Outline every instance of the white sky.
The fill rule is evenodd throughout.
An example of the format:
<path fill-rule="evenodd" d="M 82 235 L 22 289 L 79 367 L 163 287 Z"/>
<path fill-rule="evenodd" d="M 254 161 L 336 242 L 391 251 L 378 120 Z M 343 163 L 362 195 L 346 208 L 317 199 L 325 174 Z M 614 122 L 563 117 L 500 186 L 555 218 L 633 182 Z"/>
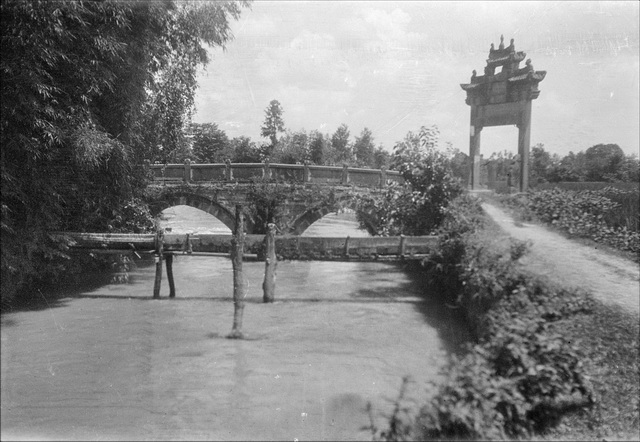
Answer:
<path fill-rule="evenodd" d="M 617 143 L 627 154 L 638 153 L 640 136 L 639 121 L 639 3 L 634 1 L 612 2 L 486 2 L 284 1 L 257 1 L 232 26 L 234 37 L 225 50 L 213 50 L 210 65 L 200 74 L 194 122 L 214 122 L 231 137 L 245 135 L 261 143 L 260 130 L 266 107 L 273 98 L 281 101 L 286 129 L 315 131 L 332 134 L 342 122 L 350 127 L 352 141 L 366 126 L 373 131 L 374 141 L 389 150 L 410 131 L 417 132 L 422 125 L 440 127 L 442 145 L 448 141 L 464 152 L 468 152 L 469 110 L 460 83 L 468 83 L 473 69 L 482 75 L 491 42 L 497 46 L 502 33 L 506 44 L 514 37 L 516 50 L 526 52 L 536 70 L 547 70 L 547 76 L 540 84 L 541 95 L 533 103 L 531 146 L 542 142 L 548 151 L 562 155 L 583 150 L 600 143 Z M 492 151 L 517 150 L 517 127 L 486 127 L 482 135 L 482 153 L 488 156 Z"/>

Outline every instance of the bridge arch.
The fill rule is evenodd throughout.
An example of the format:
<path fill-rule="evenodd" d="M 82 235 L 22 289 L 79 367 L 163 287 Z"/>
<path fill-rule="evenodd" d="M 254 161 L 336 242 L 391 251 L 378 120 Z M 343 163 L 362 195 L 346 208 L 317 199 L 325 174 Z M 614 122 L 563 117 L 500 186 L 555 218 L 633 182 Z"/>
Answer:
<path fill-rule="evenodd" d="M 235 225 L 235 216 L 225 207 L 219 203 L 205 196 L 186 192 L 180 192 L 165 196 L 161 199 L 157 199 L 149 202 L 151 213 L 156 217 L 163 210 L 169 207 L 180 205 L 186 205 L 206 212 L 214 216 L 233 232 Z"/>
<path fill-rule="evenodd" d="M 311 208 L 295 219 L 295 220 L 291 228 L 291 234 L 296 235 L 300 235 L 314 223 L 330 213 L 334 213 L 340 208 L 350 208 L 357 212 L 357 208 L 355 203 L 350 197 L 345 197 L 338 200 L 339 201 L 335 204 Z M 365 213 L 358 212 L 363 216 L 366 230 L 371 236 L 375 236 L 376 232 L 374 227 L 373 218 Z"/>

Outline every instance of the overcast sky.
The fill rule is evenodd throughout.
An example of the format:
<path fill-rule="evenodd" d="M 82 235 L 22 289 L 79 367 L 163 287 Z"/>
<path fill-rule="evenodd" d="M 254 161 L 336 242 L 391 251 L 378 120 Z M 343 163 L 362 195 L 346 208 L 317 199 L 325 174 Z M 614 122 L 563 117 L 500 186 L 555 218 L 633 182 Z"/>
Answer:
<path fill-rule="evenodd" d="M 548 151 L 562 155 L 601 143 L 616 143 L 628 154 L 639 152 L 639 2 L 573 2 L 474 2 L 255 1 L 232 26 L 234 37 L 225 50 L 213 49 L 211 64 L 200 74 L 194 122 L 214 122 L 231 137 L 245 135 L 261 143 L 260 129 L 268 103 L 275 98 L 283 105 L 285 125 L 289 130 L 318 130 L 331 135 L 342 122 L 350 127 L 352 141 L 366 126 L 373 131 L 374 141 L 389 150 L 410 131 L 417 132 L 422 125 L 440 127 L 442 145 L 448 141 L 464 152 L 468 152 L 469 110 L 460 83 L 468 83 L 473 69 L 483 73 L 491 42 L 497 46 L 503 33 L 506 45 L 514 37 L 516 50 L 526 52 L 536 70 L 547 70 L 547 76 L 540 84 L 541 95 L 533 103 L 531 146 L 542 142 Z M 517 152 L 517 127 L 488 127 L 482 133 L 482 154 L 505 149 Z"/>

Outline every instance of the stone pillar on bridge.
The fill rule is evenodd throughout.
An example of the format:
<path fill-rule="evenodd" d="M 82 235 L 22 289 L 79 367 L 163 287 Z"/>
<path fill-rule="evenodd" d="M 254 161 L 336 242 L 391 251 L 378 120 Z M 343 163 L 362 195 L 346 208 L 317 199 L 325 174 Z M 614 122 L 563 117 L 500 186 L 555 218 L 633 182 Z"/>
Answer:
<path fill-rule="evenodd" d="M 271 177 L 270 163 L 268 159 L 266 159 L 263 164 L 263 171 L 262 178 L 265 180 L 269 180 Z"/>
<path fill-rule="evenodd" d="M 344 163 L 343 167 L 341 179 L 341 184 L 345 185 L 349 183 L 349 174 L 348 165 Z"/>
<path fill-rule="evenodd" d="M 310 182 L 311 178 L 311 176 L 309 167 L 309 163 L 306 159 L 304 162 L 303 171 L 303 182 L 305 183 Z"/>
<path fill-rule="evenodd" d="M 231 161 L 230 159 L 226 159 L 225 162 L 225 178 L 227 181 L 231 181 L 233 177 L 232 174 L 231 165 Z"/>
<path fill-rule="evenodd" d="M 191 180 L 191 163 L 190 159 L 186 158 L 184 162 L 184 174 L 183 179 L 185 183 L 189 183 Z"/>
<path fill-rule="evenodd" d="M 386 169 L 383 165 L 380 170 L 380 188 L 384 188 L 386 185 Z"/>

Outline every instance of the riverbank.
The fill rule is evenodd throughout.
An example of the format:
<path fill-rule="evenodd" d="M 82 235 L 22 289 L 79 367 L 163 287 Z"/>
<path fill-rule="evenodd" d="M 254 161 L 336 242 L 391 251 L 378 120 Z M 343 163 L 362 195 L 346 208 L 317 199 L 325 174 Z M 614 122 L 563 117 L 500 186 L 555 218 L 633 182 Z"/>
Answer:
<path fill-rule="evenodd" d="M 458 310 L 466 319 L 473 333 L 465 352 L 455 359 L 448 368 L 448 374 L 433 397 L 424 401 L 418 416 L 398 413 L 377 434 L 377 440 L 400 440 L 463 439 L 482 440 L 505 439 L 567 440 L 638 439 L 638 400 L 640 384 L 638 358 L 638 317 L 616 305 L 604 304 L 586 291 L 556 284 L 544 276 L 533 274 L 523 260 L 528 256 L 525 243 L 515 241 L 495 222 L 482 213 L 479 203 L 472 198 L 464 197 L 451 206 L 443 227 L 440 247 L 423 263 L 430 288 L 439 287 L 444 302 Z"/>
<path fill-rule="evenodd" d="M 554 324 L 552 331 L 563 336 L 576 347 L 580 354 L 584 372 L 592 384 L 595 394 L 595 405 L 590 409 L 585 409 L 566 417 L 557 427 L 551 429 L 544 437 L 548 440 L 640 440 L 640 325 L 638 321 L 639 297 L 638 264 L 621 254 L 595 243 L 576 238 L 571 239 L 543 225 L 530 221 L 525 223 L 518 219 L 518 215 L 499 205 L 498 200 L 488 197 L 483 206 L 499 229 L 495 234 L 505 234 L 530 242 L 530 251 L 523 259 L 523 264 L 530 273 L 544 277 L 566 288 L 576 288 L 593 295 L 596 300 L 590 313 L 581 313 Z"/>

